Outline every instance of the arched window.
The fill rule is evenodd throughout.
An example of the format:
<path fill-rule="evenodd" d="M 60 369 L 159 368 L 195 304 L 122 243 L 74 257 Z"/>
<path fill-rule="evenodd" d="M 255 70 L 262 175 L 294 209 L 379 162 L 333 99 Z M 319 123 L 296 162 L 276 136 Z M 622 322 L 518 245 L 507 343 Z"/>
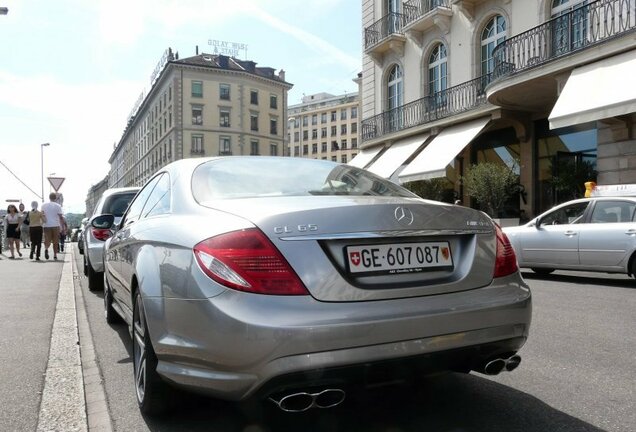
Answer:
<path fill-rule="evenodd" d="M 387 109 L 390 110 L 400 107 L 403 103 L 403 75 L 402 70 L 400 66 L 396 64 L 391 69 L 388 76 L 387 85 Z"/>
<path fill-rule="evenodd" d="M 429 96 L 447 89 L 447 54 L 445 46 L 442 44 L 438 44 L 433 50 L 429 58 L 428 69 L 428 75 L 429 77 L 428 82 L 429 86 L 428 90 Z"/>
<path fill-rule="evenodd" d="M 589 3 L 589 0 L 552 0 L 551 18 L 558 18 L 553 21 L 554 25 L 553 36 L 553 50 L 556 55 L 566 53 L 574 49 L 580 48 L 584 45 L 588 32 L 589 13 L 588 8 L 576 9 Z"/>
<path fill-rule="evenodd" d="M 504 17 L 500 15 L 496 15 L 488 21 L 482 33 L 481 40 L 481 69 L 482 75 L 486 75 L 492 72 L 494 68 L 494 63 L 492 55 L 494 49 L 497 45 L 505 40 L 506 36 L 506 22 Z"/>

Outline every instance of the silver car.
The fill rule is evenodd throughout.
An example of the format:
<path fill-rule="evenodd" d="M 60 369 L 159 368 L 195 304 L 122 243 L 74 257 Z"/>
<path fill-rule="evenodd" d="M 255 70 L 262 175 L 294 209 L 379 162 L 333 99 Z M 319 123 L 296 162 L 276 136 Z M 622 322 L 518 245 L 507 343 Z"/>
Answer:
<path fill-rule="evenodd" d="M 522 226 L 503 228 L 516 252 L 519 266 L 528 267 L 538 274 L 548 274 L 558 269 L 593 271 L 636 275 L 636 224 L 635 220 L 636 197 L 594 197 L 570 201 L 555 207 Z"/>
<path fill-rule="evenodd" d="M 138 405 L 145 414 L 163 411 L 171 384 L 230 401 L 269 400 L 285 411 L 301 411 L 314 407 L 330 407 L 342 403 L 348 385 L 371 385 L 441 370 L 476 371 L 492 374 L 514 369 L 520 362 L 517 352 L 527 340 L 531 318 L 531 292 L 520 276 L 513 251 L 505 236 L 486 214 L 469 208 L 423 200 L 403 188 L 361 169 L 320 160 L 245 156 L 239 157 L 183 159 L 164 167 L 139 192 L 106 245 L 104 299 L 106 318 L 111 323 L 123 316 L 132 333 L 135 382 Z M 92 227 L 111 229 L 114 217 L 105 215 L 93 218 Z"/>
<path fill-rule="evenodd" d="M 81 251 L 84 257 L 84 273 L 88 279 L 88 286 L 90 290 L 99 290 L 103 289 L 103 254 L 104 242 L 112 235 L 112 231 L 108 229 L 99 229 L 90 225 L 90 219 L 82 233 L 82 246 Z M 112 188 L 105 191 L 96 205 L 92 216 L 106 213 L 114 215 L 116 223 L 126 211 L 128 205 L 140 188 L 138 187 L 131 187 L 127 188 Z"/>

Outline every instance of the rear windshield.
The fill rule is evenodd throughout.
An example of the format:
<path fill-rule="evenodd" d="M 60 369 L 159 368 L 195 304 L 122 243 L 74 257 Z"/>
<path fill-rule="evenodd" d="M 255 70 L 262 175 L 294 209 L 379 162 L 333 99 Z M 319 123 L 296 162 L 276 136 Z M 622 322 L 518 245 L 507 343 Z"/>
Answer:
<path fill-rule="evenodd" d="M 105 202 L 101 214 L 111 214 L 117 217 L 121 217 L 125 212 L 129 204 L 135 196 L 137 192 L 132 192 L 128 193 L 124 193 L 113 195 L 107 198 Z"/>
<path fill-rule="evenodd" d="M 213 160 L 202 164 L 195 169 L 192 179 L 192 187 L 194 198 L 199 202 L 217 199 L 223 199 L 280 196 L 337 195 L 360 196 L 366 195 L 412 197 L 416 196 L 404 188 L 371 173 L 357 168 L 327 161 L 297 158 L 257 157 L 242 156 Z"/>

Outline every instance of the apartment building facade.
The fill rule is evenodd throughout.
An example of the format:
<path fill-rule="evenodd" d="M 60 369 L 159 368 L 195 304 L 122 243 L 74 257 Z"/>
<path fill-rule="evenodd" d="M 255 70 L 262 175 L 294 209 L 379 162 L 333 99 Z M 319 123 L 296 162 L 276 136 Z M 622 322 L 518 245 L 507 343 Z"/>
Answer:
<path fill-rule="evenodd" d="M 353 165 L 379 170 L 400 183 L 446 177 L 448 186 L 467 204 L 473 204 L 463 189 L 461 179 L 472 165 L 485 161 L 507 165 L 519 175 L 519 192 L 511 200 L 504 216 L 535 215 L 580 193 L 584 182 L 595 176 L 599 184 L 636 183 L 636 89 L 629 80 L 636 70 L 636 0 L 394 0 L 362 0 L 363 44 L 361 151 Z"/>
<path fill-rule="evenodd" d="M 288 154 L 293 157 L 299 157 L 328 160 L 343 163 L 351 161 L 358 153 L 360 123 L 360 99 L 359 94 L 345 94 L 335 96 L 327 92 L 302 97 L 302 103 L 288 106 L 288 137 L 289 149 Z"/>
<path fill-rule="evenodd" d="M 192 157 L 239 155 L 284 155 L 285 133 L 284 127 L 287 114 L 287 92 L 293 86 L 285 80 L 285 73 L 269 67 L 257 67 L 255 62 L 222 55 L 201 54 L 181 59 L 169 49 L 162 64 L 158 65 L 150 90 L 140 98 L 138 106 L 134 108 L 122 137 L 116 145 L 110 158 L 109 187 L 141 186 L 161 167 L 175 160 Z"/>

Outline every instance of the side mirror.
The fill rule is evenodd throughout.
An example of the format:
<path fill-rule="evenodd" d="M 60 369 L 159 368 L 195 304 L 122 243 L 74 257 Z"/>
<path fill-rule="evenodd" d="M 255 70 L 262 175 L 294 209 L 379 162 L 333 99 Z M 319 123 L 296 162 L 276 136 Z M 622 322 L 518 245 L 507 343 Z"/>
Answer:
<path fill-rule="evenodd" d="M 534 227 L 537 229 L 539 229 L 542 223 L 541 219 L 536 219 L 534 223 Z"/>
<path fill-rule="evenodd" d="M 111 229 L 114 225 L 115 216 L 111 214 L 105 214 L 94 217 L 91 221 L 91 227 L 99 229 Z"/>

